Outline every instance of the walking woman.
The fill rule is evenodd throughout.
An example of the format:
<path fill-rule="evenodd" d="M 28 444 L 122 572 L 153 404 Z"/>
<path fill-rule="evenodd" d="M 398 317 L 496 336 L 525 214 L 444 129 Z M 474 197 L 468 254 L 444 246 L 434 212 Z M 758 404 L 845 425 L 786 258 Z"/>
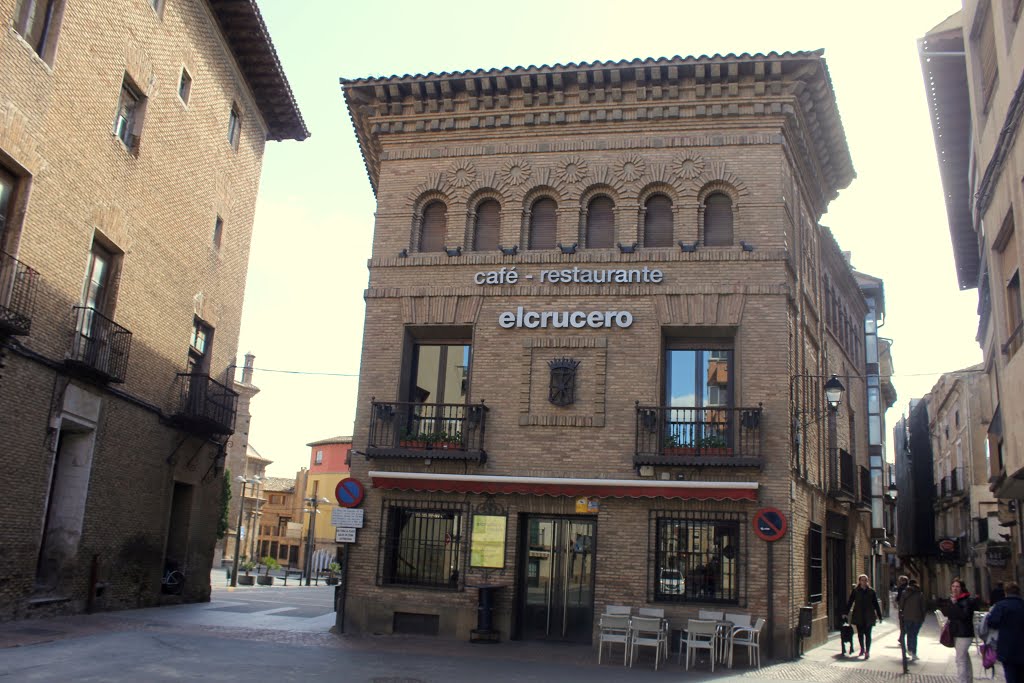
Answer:
<path fill-rule="evenodd" d="M 869 660 L 871 645 L 871 632 L 875 623 L 882 620 L 880 606 L 876 592 L 871 588 L 867 575 L 861 574 L 858 578 L 857 583 L 850 595 L 846 609 L 847 613 L 851 614 L 850 623 L 856 627 L 860 646 L 860 655 Z"/>
<path fill-rule="evenodd" d="M 956 578 L 951 582 L 950 597 L 950 604 L 941 606 L 942 613 L 948 617 L 950 633 L 954 638 L 958 683 L 971 683 L 973 679 L 972 667 L 969 655 L 969 651 L 974 635 L 973 617 L 977 607 L 977 602 L 969 593 L 965 584 L 960 578 Z"/>

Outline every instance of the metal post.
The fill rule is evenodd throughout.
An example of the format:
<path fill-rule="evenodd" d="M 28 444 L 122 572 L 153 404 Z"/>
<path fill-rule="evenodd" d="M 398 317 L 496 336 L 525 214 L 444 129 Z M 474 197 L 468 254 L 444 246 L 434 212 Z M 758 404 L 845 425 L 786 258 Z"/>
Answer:
<path fill-rule="evenodd" d="M 349 544 L 345 543 L 342 549 L 342 572 L 339 594 L 335 607 L 336 611 L 336 627 L 341 634 L 345 634 L 345 607 L 347 591 L 347 577 L 349 561 Z"/>
<path fill-rule="evenodd" d="M 311 586 L 312 560 L 313 534 L 318 504 L 318 500 L 315 496 L 305 501 L 309 504 L 310 521 L 307 536 L 306 559 L 306 586 Z"/>
<path fill-rule="evenodd" d="M 241 528 L 243 517 L 245 493 L 246 482 L 243 480 L 241 483 L 241 494 L 239 502 L 239 511 L 238 522 L 236 528 L 236 538 L 231 580 L 230 587 L 236 587 L 239 562 L 240 545 L 241 537 Z"/>
<path fill-rule="evenodd" d="M 767 650 L 769 657 L 774 657 L 774 604 L 773 597 L 775 592 L 771 589 L 774 585 L 773 570 L 773 542 L 767 542 L 767 568 L 766 579 L 768 588 L 767 615 L 766 633 L 767 637 Z"/>

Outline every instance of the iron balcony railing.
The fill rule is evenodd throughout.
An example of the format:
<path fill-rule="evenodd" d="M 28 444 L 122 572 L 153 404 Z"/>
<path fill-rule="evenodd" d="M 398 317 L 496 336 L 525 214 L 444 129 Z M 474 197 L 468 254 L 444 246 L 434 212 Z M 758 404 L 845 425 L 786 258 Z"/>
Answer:
<path fill-rule="evenodd" d="M 855 463 L 853 455 L 841 449 L 831 448 L 829 457 L 828 470 L 829 495 L 850 501 L 854 500 L 856 494 Z"/>
<path fill-rule="evenodd" d="M 125 378 L 132 337 L 132 333 L 90 307 L 74 307 L 73 311 L 75 323 L 70 353 L 67 360 L 69 364 L 79 367 L 107 381 L 118 383 L 124 382 Z"/>
<path fill-rule="evenodd" d="M 489 409 L 483 402 L 471 404 L 438 404 L 407 402 L 384 402 L 372 399 L 367 457 L 412 457 L 486 461 L 485 438 L 486 420 Z"/>
<path fill-rule="evenodd" d="M 636 405 L 635 450 L 634 465 L 687 464 L 760 465 L 761 447 L 760 427 L 763 408 L 642 406 Z"/>
<path fill-rule="evenodd" d="M 859 482 L 860 504 L 870 507 L 872 503 L 871 476 L 870 471 L 867 467 L 862 466 L 858 466 L 859 472 Z"/>
<path fill-rule="evenodd" d="M 0 250 L 0 336 L 9 335 L 29 335 L 35 304 L 35 297 L 40 278 L 38 272 L 4 252 Z"/>
<path fill-rule="evenodd" d="M 173 419 L 183 429 L 197 433 L 216 434 L 233 434 L 238 395 L 235 391 L 201 373 L 178 373 L 180 386 L 179 403 Z"/>

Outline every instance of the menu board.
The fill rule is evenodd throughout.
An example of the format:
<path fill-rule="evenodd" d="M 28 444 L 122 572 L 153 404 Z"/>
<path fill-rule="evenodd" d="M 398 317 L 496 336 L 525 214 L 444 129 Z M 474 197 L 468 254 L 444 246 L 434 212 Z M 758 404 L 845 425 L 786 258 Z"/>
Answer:
<path fill-rule="evenodd" d="M 478 514 L 473 516 L 470 567 L 501 569 L 505 567 L 505 551 L 507 520 L 507 515 L 484 515 Z"/>

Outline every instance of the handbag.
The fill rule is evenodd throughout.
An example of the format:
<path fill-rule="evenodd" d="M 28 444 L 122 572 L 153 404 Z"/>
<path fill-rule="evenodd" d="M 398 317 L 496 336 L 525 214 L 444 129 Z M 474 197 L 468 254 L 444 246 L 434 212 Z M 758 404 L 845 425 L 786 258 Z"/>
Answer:
<path fill-rule="evenodd" d="M 955 642 L 950 630 L 949 622 L 947 621 L 940 634 L 939 643 L 946 647 L 952 648 L 955 646 Z"/>
<path fill-rule="evenodd" d="M 997 655 L 996 648 L 988 643 L 981 643 L 979 646 L 979 651 L 981 655 L 982 663 L 984 669 L 989 669 L 995 666 L 997 659 Z"/>

